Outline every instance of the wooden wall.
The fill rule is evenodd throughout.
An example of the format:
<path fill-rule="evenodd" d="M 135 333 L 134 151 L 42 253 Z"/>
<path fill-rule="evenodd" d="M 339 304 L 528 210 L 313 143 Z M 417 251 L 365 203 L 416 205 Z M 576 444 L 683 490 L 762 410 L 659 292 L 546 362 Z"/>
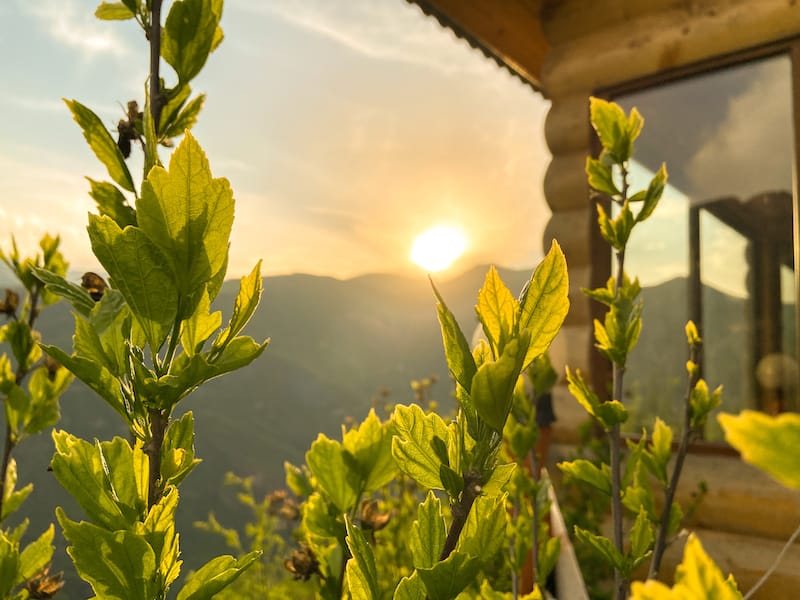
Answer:
<path fill-rule="evenodd" d="M 548 247 L 552 238 L 558 239 L 566 255 L 570 271 L 571 312 L 551 351 L 555 365 L 562 373 L 565 365 L 590 373 L 593 359 L 590 303 L 579 290 L 593 285 L 599 271 L 596 266 L 609 252 L 596 245 L 596 223 L 585 180 L 584 163 L 591 150 L 591 134 L 588 119 L 588 97 L 597 91 L 645 77 L 800 34 L 800 4 L 794 0 L 546 0 L 542 11 L 542 26 L 550 48 L 542 70 L 541 84 L 552 103 L 544 131 L 553 157 L 545 176 L 544 193 L 553 213 L 545 233 L 544 248 Z M 787 491 L 735 457 L 690 456 L 682 493 L 685 499 L 699 479 L 705 479 L 710 491 L 694 523 L 705 546 L 725 571 L 732 571 L 746 591 L 771 562 L 800 520 L 800 494 Z M 794 547 L 770 583 L 756 598 L 800 598 L 800 547 Z M 576 427 L 586 416 L 562 384 L 555 392 L 556 440 L 574 442 Z M 671 573 L 680 557 L 682 544 L 678 544 L 668 555 L 665 569 Z"/>

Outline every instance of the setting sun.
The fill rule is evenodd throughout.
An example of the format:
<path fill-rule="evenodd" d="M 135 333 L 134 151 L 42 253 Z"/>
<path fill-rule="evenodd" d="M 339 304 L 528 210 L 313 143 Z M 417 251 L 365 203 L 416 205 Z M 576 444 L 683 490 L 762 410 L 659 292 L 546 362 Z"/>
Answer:
<path fill-rule="evenodd" d="M 436 272 L 447 268 L 463 253 L 467 246 L 466 238 L 463 232 L 459 229 L 447 226 L 438 226 L 427 230 L 416 237 L 411 250 L 411 261 L 430 272 Z"/>

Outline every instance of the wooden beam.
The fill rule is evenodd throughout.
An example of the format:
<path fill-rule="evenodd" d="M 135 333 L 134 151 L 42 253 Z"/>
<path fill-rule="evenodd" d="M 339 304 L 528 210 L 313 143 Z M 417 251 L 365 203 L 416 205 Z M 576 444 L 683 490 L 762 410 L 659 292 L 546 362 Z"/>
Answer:
<path fill-rule="evenodd" d="M 540 76 L 547 48 L 539 17 L 541 0 L 412 0 L 427 12 L 434 14 L 446 25 L 449 20 L 454 26 L 456 33 L 460 30 L 472 37 L 485 49 L 530 83 L 536 88 L 540 89 Z"/>

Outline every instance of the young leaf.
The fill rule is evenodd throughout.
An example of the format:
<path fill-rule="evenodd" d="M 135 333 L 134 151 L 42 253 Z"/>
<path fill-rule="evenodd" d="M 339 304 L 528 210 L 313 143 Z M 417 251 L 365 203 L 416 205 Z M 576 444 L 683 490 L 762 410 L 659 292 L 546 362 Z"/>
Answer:
<path fill-rule="evenodd" d="M 471 390 L 472 380 L 476 371 L 475 360 L 465 337 L 453 314 L 449 309 L 431 279 L 431 284 L 438 302 L 437 307 L 438 318 L 440 323 L 445 354 L 449 370 L 452 376 L 465 390 L 469 394 Z"/>
<path fill-rule="evenodd" d="M 261 551 L 253 551 L 237 559 L 230 556 L 220 556 L 213 559 L 187 578 L 186 582 L 177 596 L 177 600 L 209 600 L 234 581 L 261 556 Z"/>
<path fill-rule="evenodd" d="M 178 536 L 175 531 L 175 516 L 179 499 L 178 489 L 172 486 L 167 486 L 159 501 L 150 509 L 144 522 L 143 533 L 146 540 L 152 548 L 156 556 L 157 568 L 166 586 L 173 582 L 179 575 L 182 562 L 179 558 L 180 554 L 178 540 Z"/>
<path fill-rule="evenodd" d="M 508 343 L 503 353 L 497 361 L 484 363 L 478 370 L 473 379 L 471 394 L 478 416 L 495 431 L 502 432 L 513 401 L 513 391 L 522 368 L 522 364 L 528 344 L 527 334 Z"/>
<path fill-rule="evenodd" d="M 663 163 L 651 181 L 645 194 L 644 203 L 640 211 L 636 217 L 636 223 L 641 222 L 649 218 L 655 209 L 662 195 L 666 185 L 667 175 L 666 167 Z"/>
<path fill-rule="evenodd" d="M 632 568 L 634 568 L 643 560 L 651 554 L 651 549 L 654 539 L 653 529 L 650 523 L 646 510 L 642 507 L 639 511 L 636 519 L 630 531 L 630 556 L 632 560 Z"/>
<path fill-rule="evenodd" d="M 15 544 L 6 536 L 4 532 L 0 531 L 0 597 L 7 598 L 15 584 L 16 579 L 19 568 L 19 555 Z"/>
<path fill-rule="evenodd" d="M 82 129 L 85 138 L 95 155 L 105 166 L 111 178 L 125 190 L 135 192 L 133 181 L 122 154 L 114 140 L 103 124 L 100 118 L 88 108 L 75 100 L 65 100 L 66 103 L 73 115 L 74 119 Z"/>
<path fill-rule="evenodd" d="M 205 343 L 212 335 L 218 331 L 222 321 L 222 313 L 218 311 L 211 312 L 210 307 L 210 302 L 207 294 L 203 294 L 200 299 L 193 315 L 182 323 L 180 336 L 183 349 L 188 356 L 193 356 L 201 351 Z"/>
<path fill-rule="evenodd" d="M 30 579 L 43 568 L 50 563 L 54 550 L 53 542 L 54 534 L 54 525 L 51 523 L 47 530 L 38 538 L 29 544 L 20 552 L 18 577 L 15 583 L 19 584 Z"/>
<path fill-rule="evenodd" d="M 222 0 L 177 0 L 172 6 L 167 17 L 162 38 L 162 56 L 175 70 L 181 83 L 188 82 L 198 74 L 204 65 L 208 56 L 215 46 L 216 38 L 221 35 L 217 33 L 222 12 Z"/>
<path fill-rule="evenodd" d="M 241 332 L 254 313 L 260 301 L 262 290 L 262 279 L 260 273 L 261 260 L 260 259 L 249 275 L 241 279 L 239 291 L 236 299 L 232 316 L 226 329 L 221 332 L 214 343 L 215 348 L 223 348 L 237 335 Z"/>
<path fill-rule="evenodd" d="M 382 488 L 395 478 L 398 469 L 392 456 L 391 446 L 394 431 L 390 423 L 381 423 L 372 408 L 367 417 L 358 428 L 352 429 L 344 434 L 342 444 L 344 448 L 354 458 L 362 480 L 362 492 L 367 493 Z"/>
<path fill-rule="evenodd" d="M 627 161 L 630 156 L 621 150 L 629 148 L 626 141 L 628 126 L 628 119 L 619 105 L 594 97 L 590 97 L 590 117 L 591 123 L 596 132 L 604 150 L 611 156 L 614 162 L 621 163 Z"/>
<path fill-rule="evenodd" d="M 358 473 L 353 470 L 345 457 L 346 451 L 340 443 L 330 439 L 320 433 L 306 454 L 306 463 L 315 477 L 321 489 L 330 501 L 334 504 L 341 514 L 349 512 L 356 503 L 362 482 Z"/>
<path fill-rule="evenodd" d="M 446 537 L 445 521 L 441 511 L 441 501 L 429 490 L 425 501 L 418 506 L 418 519 L 412 523 L 408 544 L 413 558 L 414 568 L 431 568 L 438 562 Z"/>
<path fill-rule="evenodd" d="M 375 558 L 371 548 L 361 530 L 352 524 L 347 514 L 345 520 L 347 535 L 346 542 L 352 556 L 346 564 L 346 571 L 349 590 L 352 595 L 353 600 L 376 600 L 380 598 Z"/>
<path fill-rule="evenodd" d="M 33 490 L 33 485 L 29 484 L 19 490 L 15 490 L 17 479 L 17 468 L 15 459 L 11 457 L 7 468 L 4 489 L 4 500 L 2 510 L 0 517 L 0 522 L 5 521 L 5 519 L 16 511 Z"/>
<path fill-rule="evenodd" d="M 307 474 L 305 470 L 292 464 L 284 460 L 284 469 L 286 477 L 286 483 L 288 488 L 297 496 L 301 498 L 307 498 L 312 494 L 313 490 Z"/>
<path fill-rule="evenodd" d="M 32 271 L 36 277 L 44 284 L 46 289 L 66 300 L 83 316 L 88 316 L 95 304 L 86 289 L 68 281 L 64 278 L 47 270 L 33 266 Z"/>
<path fill-rule="evenodd" d="M 441 439 L 447 439 L 448 429 L 442 418 L 434 413 L 426 415 L 418 405 L 413 404 L 407 407 L 398 405 L 393 416 L 393 422 L 395 426 L 395 435 L 392 442 L 392 454 L 399 469 L 415 480 L 421 487 L 429 489 L 444 489 L 440 478 L 439 471 L 441 463 L 431 445 L 431 440 L 437 437 Z"/>
<path fill-rule="evenodd" d="M 699 540 L 694 534 L 690 534 L 685 546 L 683 561 L 676 569 L 674 587 L 670 588 L 666 585 L 653 579 L 643 582 L 633 582 L 631 589 L 630 600 L 680 600 L 690 598 L 713 598 L 717 600 L 741 600 L 742 596 L 731 575 L 725 580 L 719 568 L 705 552 Z"/>
<path fill-rule="evenodd" d="M 479 558 L 485 566 L 491 564 L 496 555 L 506 543 L 506 529 L 508 518 L 506 507 L 507 494 L 502 494 L 494 497 L 480 496 L 475 500 L 459 539 L 456 551 Z"/>
<path fill-rule="evenodd" d="M 519 306 L 517 301 L 505 285 L 494 266 L 490 266 L 483 287 L 479 290 L 476 312 L 479 321 L 496 357 L 500 356 L 515 330 Z"/>
<path fill-rule="evenodd" d="M 602 464 L 602 469 L 586 459 L 577 459 L 569 462 L 562 462 L 557 465 L 563 473 L 588 484 L 610 496 L 611 494 L 611 484 L 609 468 L 607 464 Z"/>
<path fill-rule="evenodd" d="M 624 557 L 609 539 L 592 533 L 586 530 L 576 526 L 574 530 L 576 539 L 581 543 L 585 545 L 610 566 L 621 571 L 625 570 Z"/>
<path fill-rule="evenodd" d="M 190 130 L 196 123 L 199 113 L 202 109 L 206 98 L 205 94 L 200 94 L 189 102 L 176 117 L 163 134 L 164 137 L 169 138 L 176 137 L 183 134 L 185 130 Z"/>
<path fill-rule="evenodd" d="M 178 485 L 202 460 L 195 458 L 194 439 L 194 421 L 192 412 L 188 411 L 179 419 L 170 423 L 166 432 L 162 448 L 161 473 L 162 478 L 167 484 Z"/>
<path fill-rule="evenodd" d="M 108 2 L 104 0 L 95 10 L 95 15 L 98 19 L 105 20 L 126 20 L 134 18 L 135 15 L 127 5 L 122 2 Z"/>
<path fill-rule="evenodd" d="M 213 179 L 205 153 L 191 134 L 187 134 L 171 156 L 168 171 L 158 165 L 152 169 L 142 187 L 142 193 L 137 202 L 136 209 L 139 229 L 160 249 L 165 264 L 170 267 L 181 303 L 181 319 L 192 315 L 200 298 L 198 292 L 225 267 L 234 212 L 233 195 L 228 180 L 221 178 Z M 173 10 L 181 3 L 173 4 Z"/>
<path fill-rule="evenodd" d="M 589 414 L 596 418 L 599 423 L 608 431 L 616 424 L 623 423 L 627 420 L 628 412 L 620 402 L 616 400 L 601 402 L 598 396 L 591 390 L 582 377 L 580 371 L 577 371 L 573 374 L 567 367 L 567 378 L 569 391 L 573 395 Z"/>
<path fill-rule="evenodd" d="M 585 169 L 588 179 L 588 183 L 591 188 L 595 190 L 613 197 L 621 194 L 614 182 L 611 167 L 598 160 L 587 156 L 586 168 Z"/>
<path fill-rule="evenodd" d="M 122 293 L 134 316 L 142 327 L 152 350 L 157 351 L 161 346 L 176 317 L 178 305 L 178 299 L 173 275 L 167 266 L 169 263 L 160 250 L 146 237 L 141 229 L 129 227 L 121 231 L 117 224 L 109 218 L 90 215 L 88 229 L 93 251 L 111 277 L 111 284 Z"/>
<path fill-rule="evenodd" d="M 152 600 L 156 595 L 154 584 L 156 569 L 156 559 L 153 550 L 142 536 L 127 530 L 110 531 L 87 522 L 74 522 L 67 518 L 62 508 L 57 506 L 56 514 L 63 530 L 64 536 L 71 545 L 67 550 L 80 576 L 90 584 L 97 597 L 109 600 Z"/>
<path fill-rule="evenodd" d="M 424 585 L 416 572 L 409 577 L 403 577 L 396 588 L 393 596 L 393 600 L 425 600 L 426 596 L 426 590 Z"/>
<path fill-rule="evenodd" d="M 800 446 L 800 415 L 793 413 L 786 413 L 775 416 L 770 416 L 757 411 L 745 410 L 737 416 L 722 413 L 718 416 L 718 420 L 725 434 L 726 441 L 741 453 L 742 459 L 764 471 L 783 485 L 795 489 L 800 489 L 800 454 L 797 450 Z"/>
<path fill-rule="evenodd" d="M 430 600 L 452 600 L 467 586 L 474 580 L 480 569 L 480 558 L 465 555 L 455 550 L 446 560 L 436 563 L 432 568 L 418 568 L 416 572 L 424 584 L 427 591 L 427 595 Z"/>
<path fill-rule="evenodd" d="M 524 331 L 530 332 L 530 342 L 522 364 L 524 370 L 534 359 L 545 352 L 560 329 L 569 309 L 567 264 L 563 253 L 557 242 L 553 241 L 550 249 L 544 259 L 537 267 L 520 300 L 518 321 L 520 334 Z"/>

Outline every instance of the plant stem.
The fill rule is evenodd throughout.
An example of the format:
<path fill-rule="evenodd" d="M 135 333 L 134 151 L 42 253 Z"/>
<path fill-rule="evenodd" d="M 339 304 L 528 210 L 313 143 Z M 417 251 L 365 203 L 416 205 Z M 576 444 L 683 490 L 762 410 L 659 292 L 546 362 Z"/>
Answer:
<path fill-rule="evenodd" d="M 2 522 L 2 516 L 6 491 L 5 486 L 9 467 L 13 451 L 17 444 L 16 438 L 10 424 L 6 423 L 5 434 L 5 438 L 2 461 L 0 465 L 0 522 Z M 40 290 L 39 285 L 34 285 L 31 294 L 29 301 L 29 312 L 27 320 L 27 324 L 31 332 L 38 315 L 38 305 Z M 22 365 L 18 365 L 15 374 L 15 383 L 18 387 L 30 371 Z"/>
<path fill-rule="evenodd" d="M 653 579 L 657 577 L 666 547 L 670 521 L 671 507 L 673 503 L 681 473 L 690 442 L 694 432 L 691 426 L 691 407 L 690 403 L 691 393 L 699 379 L 699 370 L 696 369 L 689 377 L 687 392 L 684 400 L 685 406 L 683 431 L 672 474 L 665 492 L 664 502 L 652 558 L 648 574 L 648 579 Z M 690 359 L 693 363 L 698 364 L 698 347 L 692 343 L 690 350 Z"/>
<path fill-rule="evenodd" d="M 464 474 L 465 484 L 459 503 L 452 508 L 453 519 L 439 559 L 440 562 L 446 560 L 454 550 L 456 546 L 461 532 L 465 524 L 472 506 L 475 500 L 481 494 L 481 477 L 479 473 L 471 471 Z"/>
<path fill-rule="evenodd" d="M 160 499 L 162 495 L 160 464 L 160 456 L 165 434 L 168 424 L 168 417 L 164 411 L 150 408 L 148 412 L 150 419 L 150 429 L 151 435 L 150 439 L 143 449 L 149 460 L 149 470 L 148 505 L 148 509 L 152 508 Z"/>
<path fill-rule="evenodd" d="M 163 102 L 162 97 L 160 79 L 161 14 L 162 0 L 152 0 L 151 8 L 150 27 L 148 37 L 150 48 L 150 67 L 149 82 L 150 110 L 155 131 L 158 131 Z"/>
<path fill-rule="evenodd" d="M 536 491 L 532 500 L 533 517 L 532 538 L 533 542 L 532 555 L 532 564 L 534 579 L 534 584 L 539 576 L 538 551 L 539 545 L 539 521 L 540 519 L 538 499 L 539 485 L 541 485 L 541 479 L 539 469 L 539 463 L 536 448 L 530 452 L 532 473 L 531 476 L 536 485 Z"/>

